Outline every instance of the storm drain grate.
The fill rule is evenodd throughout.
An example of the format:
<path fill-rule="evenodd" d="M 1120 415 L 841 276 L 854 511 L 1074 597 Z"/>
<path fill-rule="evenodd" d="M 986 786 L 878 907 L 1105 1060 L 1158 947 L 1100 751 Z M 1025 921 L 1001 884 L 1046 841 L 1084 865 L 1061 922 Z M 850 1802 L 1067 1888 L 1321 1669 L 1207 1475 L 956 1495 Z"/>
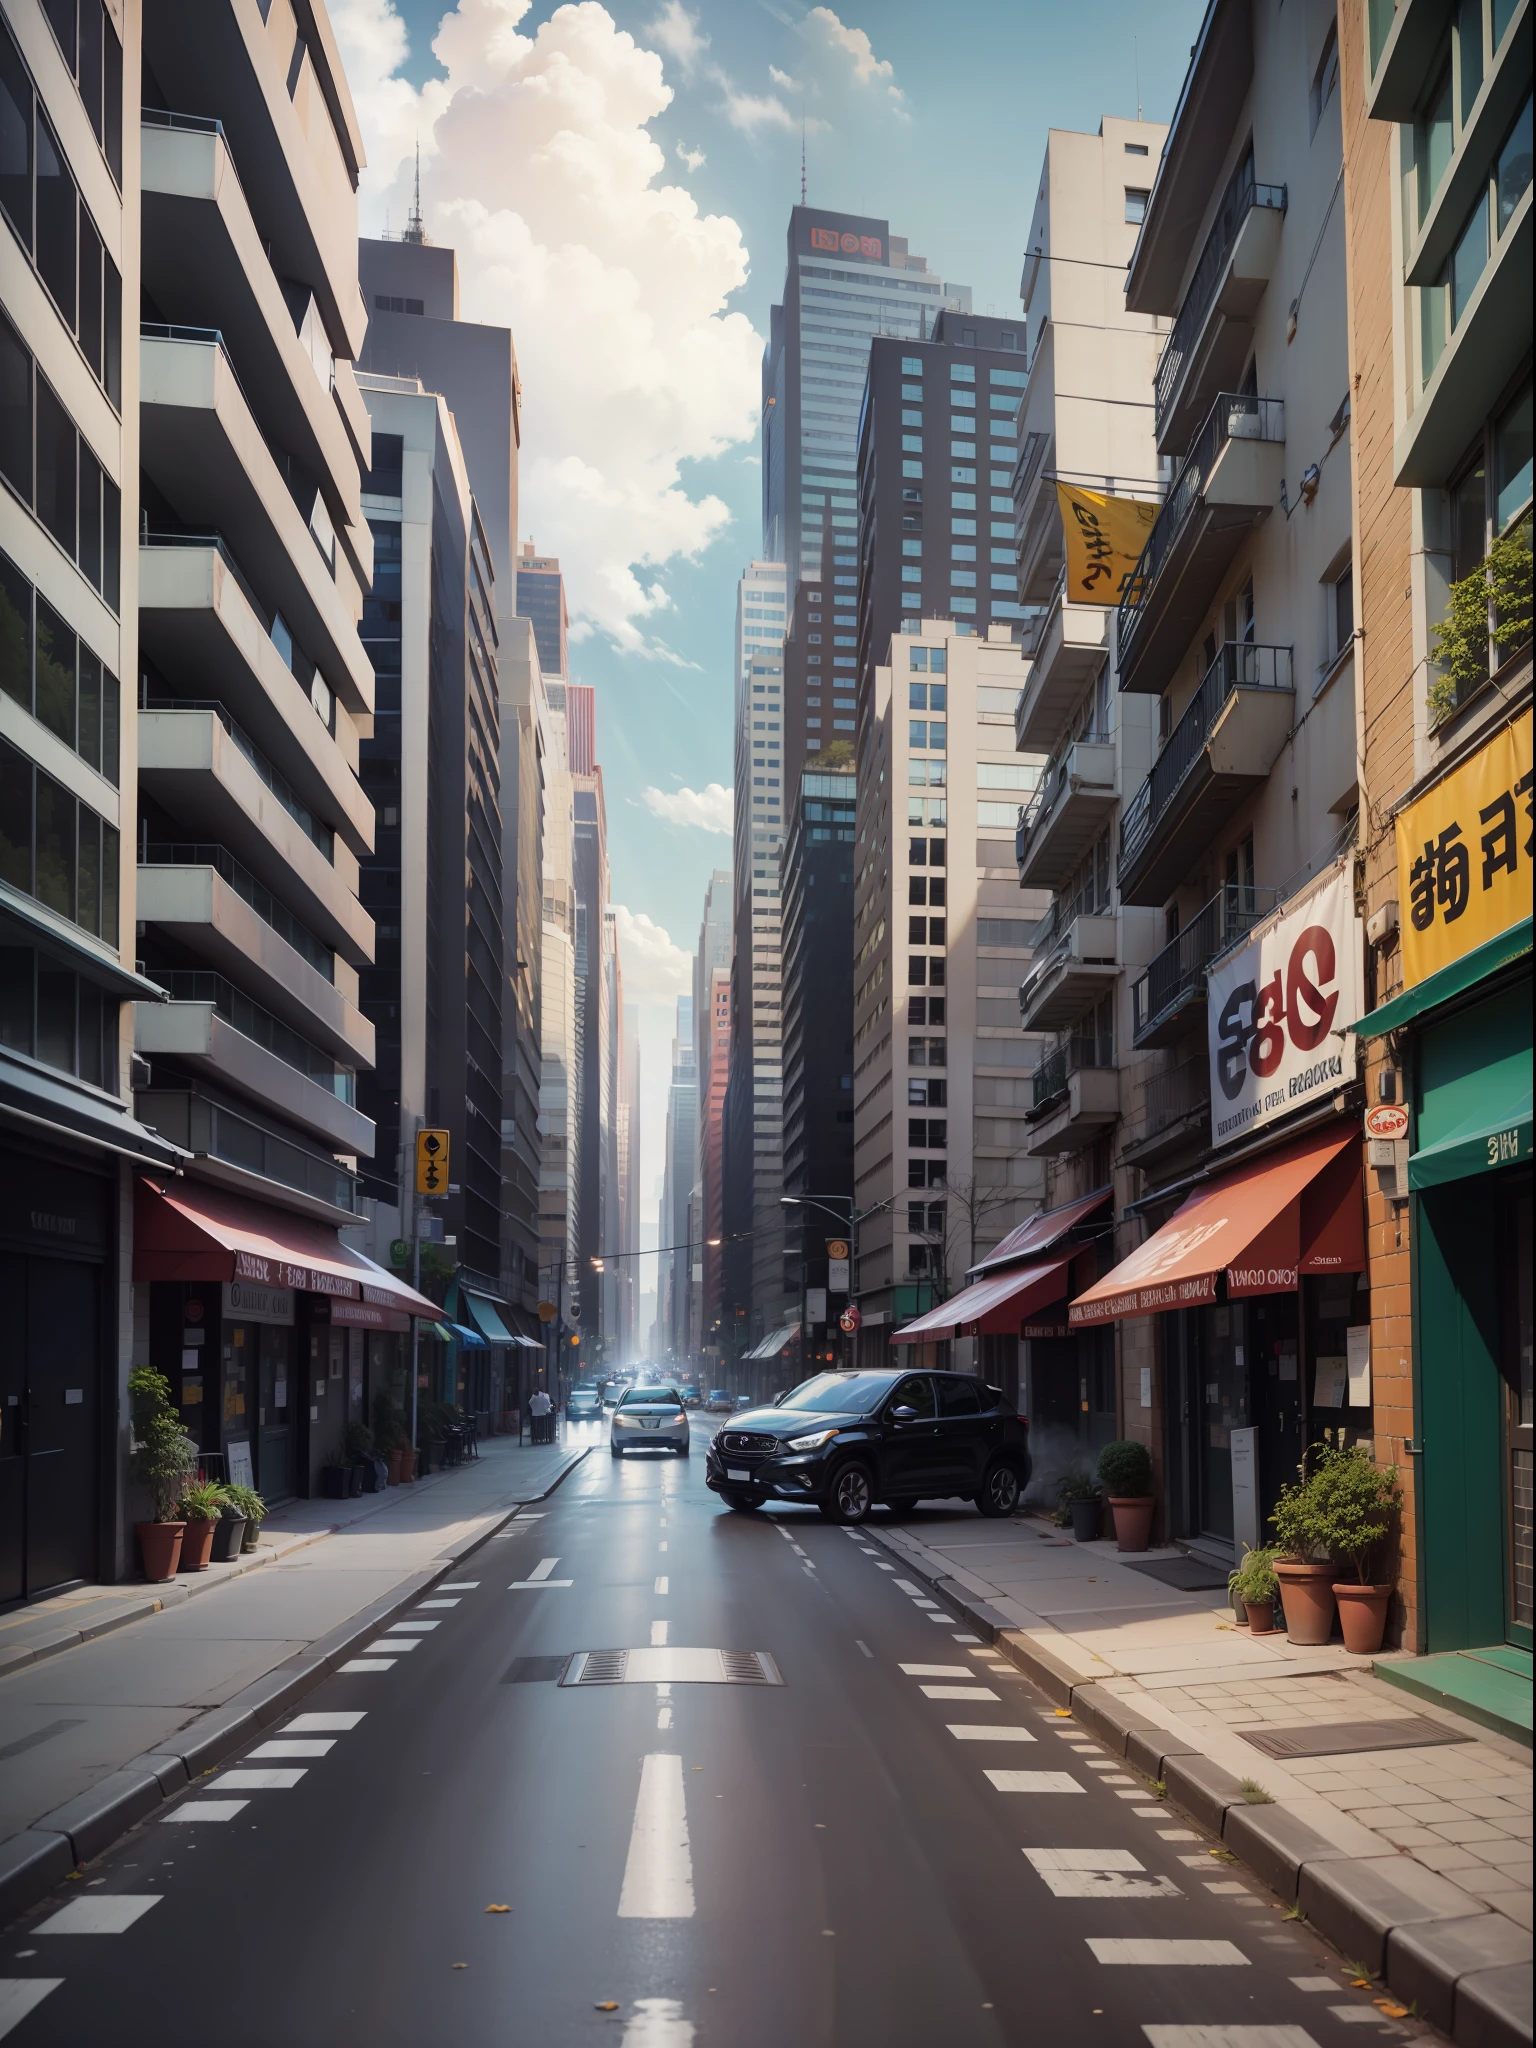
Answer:
<path fill-rule="evenodd" d="M 1265 1729 L 1234 1730 L 1249 1744 L 1277 1760 L 1435 1746 L 1475 1741 L 1475 1736 L 1459 1732 L 1429 1718 L 1420 1716 L 1397 1716 L 1370 1722 L 1296 1726 Z"/>
<path fill-rule="evenodd" d="M 781 1687 L 784 1682 L 773 1657 L 767 1652 L 679 1646 L 655 1646 L 635 1649 L 612 1649 L 578 1653 L 570 1660 L 561 1682 L 565 1686 L 663 1683 L 738 1684 Z"/>
<path fill-rule="evenodd" d="M 504 1674 L 502 1684 L 557 1681 L 561 1678 L 570 1659 L 567 1654 L 546 1656 L 526 1656 L 515 1659 Z"/>

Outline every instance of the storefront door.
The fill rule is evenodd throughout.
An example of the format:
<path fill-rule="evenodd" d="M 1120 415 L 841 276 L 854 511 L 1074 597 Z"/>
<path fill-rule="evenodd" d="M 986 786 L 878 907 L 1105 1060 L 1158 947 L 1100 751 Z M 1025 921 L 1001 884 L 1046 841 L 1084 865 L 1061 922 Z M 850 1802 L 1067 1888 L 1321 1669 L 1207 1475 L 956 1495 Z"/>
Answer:
<path fill-rule="evenodd" d="M 1532 1262 L 1533 1200 L 1530 1179 L 1503 1190 L 1501 1226 L 1504 1291 L 1501 1355 L 1503 1387 L 1503 1459 L 1506 1541 L 1506 1640 L 1530 1650 L 1533 1642 L 1533 1307 Z"/>
<path fill-rule="evenodd" d="M 1297 1294 L 1283 1293 L 1254 1298 L 1244 1305 L 1248 1321 L 1259 1469 L 1260 1543 L 1273 1539 L 1267 1520 L 1282 1487 L 1296 1479 L 1306 1446 L 1305 1360 L 1301 1352 L 1299 1303 Z"/>
<path fill-rule="evenodd" d="M 290 1497 L 293 1492 L 293 1404 L 299 1390 L 293 1385 L 293 1330 L 265 1324 L 259 1328 L 259 1373 L 257 1487 L 269 1504 Z"/>
<path fill-rule="evenodd" d="M 98 1497 L 98 1385 L 100 1369 L 101 1268 L 71 1261 L 0 1255 L 0 1315 L 5 1318 L 0 1353 L 0 1601 L 28 1598 L 91 1576 L 96 1565 L 96 1508 Z"/>
<path fill-rule="evenodd" d="M 1231 1430 L 1248 1427 L 1251 1421 L 1244 1307 L 1239 1303 L 1189 1312 L 1200 1328 L 1198 1395 L 1199 1432 L 1197 1445 L 1199 1484 L 1200 1534 L 1229 1543 L 1234 1543 Z"/>

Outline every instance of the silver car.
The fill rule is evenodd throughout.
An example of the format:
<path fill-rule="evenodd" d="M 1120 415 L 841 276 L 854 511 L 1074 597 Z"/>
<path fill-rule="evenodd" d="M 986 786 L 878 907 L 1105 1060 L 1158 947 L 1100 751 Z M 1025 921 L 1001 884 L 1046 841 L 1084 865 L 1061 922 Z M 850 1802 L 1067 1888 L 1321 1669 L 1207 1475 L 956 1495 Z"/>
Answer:
<path fill-rule="evenodd" d="M 613 1415 L 610 1431 L 611 1456 L 618 1460 L 630 1449 L 666 1448 L 685 1458 L 690 1450 L 690 1427 L 680 1394 L 672 1385 L 635 1386 L 624 1392 Z"/>

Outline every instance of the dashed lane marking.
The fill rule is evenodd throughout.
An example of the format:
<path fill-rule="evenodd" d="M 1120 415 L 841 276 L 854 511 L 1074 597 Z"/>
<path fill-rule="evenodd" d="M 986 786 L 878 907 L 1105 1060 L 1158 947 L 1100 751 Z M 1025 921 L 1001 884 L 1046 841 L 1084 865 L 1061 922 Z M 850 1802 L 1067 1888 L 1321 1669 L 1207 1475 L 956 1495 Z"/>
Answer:
<path fill-rule="evenodd" d="M 964 1665 L 948 1665 L 901 1663 L 898 1667 L 904 1675 L 914 1677 L 970 1679 L 973 1675 L 971 1669 Z"/>
<path fill-rule="evenodd" d="M 1034 1743 L 1036 1739 L 1032 1732 L 1021 1727 L 1003 1724 L 948 1724 L 948 1732 L 956 1739 L 964 1741 L 1001 1741 L 1013 1743 Z"/>
<path fill-rule="evenodd" d="M 460 1603 L 458 1597 L 452 1598 L 434 1598 L 421 1601 L 417 1603 L 417 1611 L 428 1610 L 451 1609 L 456 1608 Z"/>
<path fill-rule="evenodd" d="M 388 1636 L 378 1639 L 366 1646 L 366 1655 L 403 1655 L 420 1647 L 420 1639 L 413 1636 L 392 1637 Z"/>
<path fill-rule="evenodd" d="M 365 1711 L 359 1710 L 339 1712 L 311 1712 L 300 1714 L 287 1724 L 283 1732 L 285 1736 L 293 1736 L 333 1732 L 338 1733 L 352 1731 L 365 1717 Z"/>
<path fill-rule="evenodd" d="M 221 1773 L 217 1782 L 220 1791 L 243 1791 L 293 1789 L 307 1773 L 306 1768 L 288 1768 L 232 1769 Z"/>
<path fill-rule="evenodd" d="M 292 1738 L 286 1735 L 263 1743 L 248 1753 L 248 1760 L 268 1760 L 324 1757 L 335 1745 L 335 1738 Z M 340 1717 L 314 1716 L 305 1719 L 329 1719 Z"/>
<path fill-rule="evenodd" d="M 1086 1937 L 1086 1944 L 1098 1962 L 1107 1966 L 1161 1967 L 1207 1967 L 1246 1966 L 1249 1960 L 1231 1941 L 1210 1939 L 1163 1939 L 1143 1937 L 1112 1938 Z"/>
<path fill-rule="evenodd" d="M 1060 1772 L 1033 1772 L 1003 1769 L 986 1769 L 983 1773 L 996 1790 L 1006 1793 L 1041 1794 L 1084 1794 L 1087 1788 L 1068 1773 Z"/>
<path fill-rule="evenodd" d="M 162 1824 L 174 1824 L 200 1822 L 230 1822 L 251 1803 L 245 1799 L 204 1799 L 187 1802 L 162 1817 Z"/>
<path fill-rule="evenodd" d="M 665 1596 L 669 1594 L 669 1579 L 667 1575 L 660 1575 L 655 1578 L 653 1590 L 656 1595 Z"/>
<path fill-rule="evenodd" d="M 123 1895 L 112 1897 L 83 1897 L 72 1900 L 33 1930 L 37 1935 L 68 1935 L 119 1934 L 125 1932 L 161 1901 L 161 1895 Z"/>
<path fill-rule="evenodd" d="M 692 1918 L 695 1908 L 681 1756 L 651 1753 L 644 1760 L 617 1917 L 647 1919 Z"/>
<path fill-rule="evenodd" d="M 429 1632 L 441 1626 L 440 1622 L 436 1620 L 423 1621 L 408 1620 L 391 1624 L 389 1634 L 412 1633 L 420 1634 Z"/>
<path fill-rule="evenodd" d="M 942 1685 L 932 1685 L 924 1684 L 920 1689 L 927 1698 L 938 1700 L 962 1700 L 1001 1703 L 1000 1696 L 990 1689 L 976 1686 Z"/>
<path fill-rule="evenodd" d="M 481 1582 L 477 1581 L 466 1581 L 464 1582 L 450 1582 L 441 1584 L 441 1590 L 445 1592 L 460 1592 L 478 1589 Z"/>
<path fill-rule="evenodd" d="M 1150 1874 L 1131 1852 L 1113 1849 L 1027 1849 L 1023 1852 L 1055 1897 L 1074 1899 L 1182 1897 L 1180 1887 L 1169 1878 Z"/>
<path fill-rule="evenodd" d="M 337 1669 L 342 1674 L 385 1671 L 396 1668 L 396 1660 L 392 1658 L 356 1658 L 345 1662 Z"/>
<path fill-rule="evenodd" d="M 1145 2024 L 1142 2029 L 1151 2048 L 1318 2048 L 1314 2037 L 1299 2025 L 1221 2025 Z"/>

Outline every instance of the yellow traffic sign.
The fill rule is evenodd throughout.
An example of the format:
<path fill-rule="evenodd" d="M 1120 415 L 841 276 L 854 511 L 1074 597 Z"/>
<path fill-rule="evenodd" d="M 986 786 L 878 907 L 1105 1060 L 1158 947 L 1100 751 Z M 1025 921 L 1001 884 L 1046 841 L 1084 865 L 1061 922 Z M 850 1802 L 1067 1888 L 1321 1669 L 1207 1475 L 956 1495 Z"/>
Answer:
<path fill-rule="evenodd" d="M 422 1129 L 416 1135 L 416 1193 L 428 1195 L 442 1195 L 448 1192 L 449 1178 L 450 1133 L 442 1129 Z"/>
<path fill-rule="evenodd" d="M 546 1323 L 553 1322 L 557 1317 L 559 1312 L 556 1304 L 549 1301 L 542 1301 L 538 1304 L 537 1313 L 540 1321 Z"/>

